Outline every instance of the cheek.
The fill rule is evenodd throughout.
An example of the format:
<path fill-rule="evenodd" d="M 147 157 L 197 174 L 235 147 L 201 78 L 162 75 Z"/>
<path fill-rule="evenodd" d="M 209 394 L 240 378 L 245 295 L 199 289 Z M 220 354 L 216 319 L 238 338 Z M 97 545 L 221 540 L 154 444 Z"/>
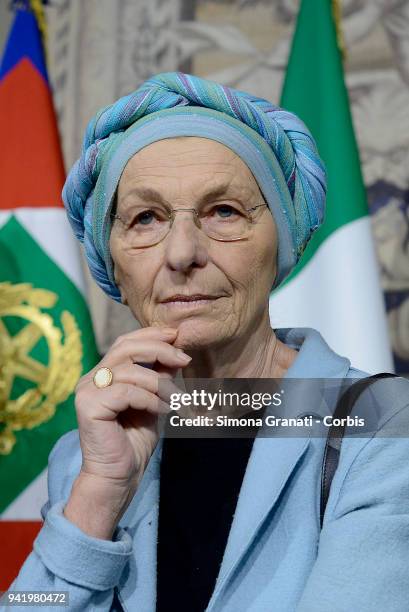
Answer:
<path fill-rule="evenodd" d="M 255 254 L 259 271 L 263 278 L 264 283 L 268 284 L 268 290 L 270 290 L 275 278 L 277 270 L 278 241 L 277 236 L 277 231 L 273 217 L 268 217 L 265 225 L 261 226 L 259 235 L 256 243 Z"/>
<path fill-rule="evenodd" d="M 129 257 L 128 261 L 125 264 L 124 268 L 126 271 L 126 284 L 128 289 L 136 294 L 136 298 L 140 301 L 143 300 L 152 293 L 152 291 L 159 266 L 155 266 L 155 261 L 150 257 L 135 256 L 137 257 Z"/>
<path fill-rule="evenodd" d="M 264 308 L 265 304 L 272 287 L 276 273 L 275 269 L 274 250 L 270 244 L 261 249 L 262 245 L 258 245 L 259 247 L 253 251 L 251 264 L 252 274 L 250 281 L 249 301 L 252 305 L 253 310 L 255 309 Z"/>
<path fill-rule="evenodd" d="M 117 243 L 111 246 L 111 252 L 114 263 L 115 275 L 116 281 L 134 314 L 136 315 L 135 309 L 139 311 L 149 300 L 157 273 L 159 265 L 150 252 L 149 256 L 143 251 L 130 251 L 122 248 Z"/>
<path fill-rule="evenodd" d="M 234 290 L 235 298 L 232 308 L 232 313 L 243 308 L 252 310 L 257 310 L 265 304 L 266 297 L 269 293 L 273 284 L 275 275 L 275 246 L 270 234 L 267 240 L 253 240 L 246 243 L 231 243 L 230 248 L 223 253 L 223 257 L 215 260 L 228 278 Z"/>
<path fill-rule="evenodd" d="M 247 305 L 251 312 L 257 312 L 264 309 L 276 276 L 276 264 L 277 250 L 274 236 L 270 233 L 266 236 L 261 235 L 253 243 L 251 248 L 248 253 L 247 260 L 245 268 L 247 277 L 247 295 L 246 297 Z"/>
<path fill-rule="evenodd" d="M 259 257 L 260 265 L 264 272 L 264 276 L 270 279 L 271 285 L 276 275 L 277 257 L 277 245 L 275 241 L 270 237 L 268 241 L 265 241 L 263 247 L 260 251 Z"/>

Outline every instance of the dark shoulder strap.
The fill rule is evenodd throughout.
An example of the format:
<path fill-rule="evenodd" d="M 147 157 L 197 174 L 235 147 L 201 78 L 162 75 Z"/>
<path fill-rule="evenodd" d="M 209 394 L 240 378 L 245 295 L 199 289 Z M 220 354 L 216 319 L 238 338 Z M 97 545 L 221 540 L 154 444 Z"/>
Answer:
<path fill-rule="evenodd" d="M 340 426 L 332 425 L 329 429 L 324 452 L 321 475 L 321 493 L 320 516 L 320 524 L 322 529 L 324 515 L 329 495 L 332 480 L 338 465 L 342 440 L 346 426 Z M 342 395 L 336 407 L 333 418 L 345 418 L 350 414 L 355 403 L 361 393 L 378 379 L 398 376 L 391 373 L 380 373 L 362 379 L 351 385 Z"/>

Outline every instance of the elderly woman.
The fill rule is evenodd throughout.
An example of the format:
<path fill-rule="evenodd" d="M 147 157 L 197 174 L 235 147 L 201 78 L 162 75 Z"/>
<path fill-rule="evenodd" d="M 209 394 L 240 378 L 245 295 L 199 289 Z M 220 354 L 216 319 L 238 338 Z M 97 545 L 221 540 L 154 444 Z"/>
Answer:
<path fill-rule="evenodd" d="M 399 426 L 409 406 L 408 382 L 402 379 L 376 382 L 377 398 L 386 411 L 371 436 L 345 439 L 320 532 L 320 477 L 325 439 L 317 437 L 263 437 L 235 439 L 167 439 L 158 432 L 158 416 L 169 411 L 165 386 L 176 377 L 213 379 L 258 378 L 360 378 L 366 375 L 352 368 L 348 359 L 333 352 L 315 329 L 271 329 L 268 300 L 271 289 L 279 286 L 296 264 L 310 237 L 323 220 L 325 192 L 324 170 L 311 135 L 299 119 L 267 101 L 203 79 L 180 73 L 165 73 L 149 79 L 133 93 L 99 112 L 88 126 L 82 155 L 71 171 L 64 190 L 64 200 L 72 227 L 83 244 L 93 277 L 108 295 L 128 306 L 142 328 L 118 338 L 96 368 L 82 377 L 76 389 L 77 431 L 67 433 L 56 445 L 49 458 L 49 500 L 43 509 L 44 525 L 12 589 L 69 591 L 70 610 L 193 611 L 261 612 L 406 611 L 409 598 L 409 441 L 389 439 L 383 429 L 392 422 Z M 308 394 L 290 408 L 297 414 L 315 412 Z"/>

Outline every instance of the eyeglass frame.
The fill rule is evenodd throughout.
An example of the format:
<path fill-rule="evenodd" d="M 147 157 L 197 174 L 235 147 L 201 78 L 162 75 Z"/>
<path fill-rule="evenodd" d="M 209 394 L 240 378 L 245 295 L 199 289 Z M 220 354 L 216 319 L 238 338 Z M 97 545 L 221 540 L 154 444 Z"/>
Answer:
<path fill-rule="evenodd" d="M 195 224 L 198 228 L 198 229 L 202 229 L 200 220 L 198 212 L 195 208 L 177 208 L 179 209 L 169 208 L 169 215 L 170 225 L 168 230 L 162 238 L 156 242 L 145 246 L 132 247 L 137 249 L 142 248 L 149 248 L 158 244 L 165 239 L 168 235 L 171 229 L 174 222 L 175 217 L 175 213 L 179 212 L 194 212 Z M 210 236 L 204 232 L 206 236 L 213 240 L 224 242 L 232 242 L 236 241 L 245 240 L 247 237 L 234 238 L 230 239 L 214 238 Z M 259 208 L 264 207 L 268 207 L 268 203 L 264 203 L 244 210 L 247 214 Z M 120 220 L 125 226 L 125 221 L 116 213 L 111 212 L 110 215 L 112 218 Z M 251 215 L 248 215 L 247 219 L 248 218 L 252 224 L 253 222 Z"/>

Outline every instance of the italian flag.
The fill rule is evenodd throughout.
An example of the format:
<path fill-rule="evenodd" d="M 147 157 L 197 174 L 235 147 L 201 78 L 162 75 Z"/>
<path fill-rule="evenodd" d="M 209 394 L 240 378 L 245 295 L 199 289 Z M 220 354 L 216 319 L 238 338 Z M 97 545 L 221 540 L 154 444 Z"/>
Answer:
<path fill-rule="evenodd" d="M 61 201 L 64 172 L 57 128 L 38 25 L 29 3 L 19 2 L 0 67 L 0 130 L 2 141 L 0 195 L 0 591 L 8 588 L 32 547 L 32 542 L 41 526 L 40 508 L 47 498 L 46 473 L 48 455 L 56 441 L 67 431 L 76 427 L 73 390 L 80 375 L 94 366 L 98 358 L 89 312 L 84 297 L 84 287 L 79 253 Z"/>
<path fill-rule="evenodd" d="M 270 316 L 273 327 L 313 327 L 319 331 L 333 350 L 351 359 L 352 365 L 371 373 L 393 370 L 393 364 L 384 302 L 372 234 L 369 214 L 349 105 L 335 20 L 337 3 L 326 0 L 302 0 L 291 51 L 280 105 L 295 113 L 306 123 L 317 143 L 320 154 L 327 168 L 328 187 L 326 217 L 323 225 L 315 233 L 296 268 L 281 287 L 272 293 L 270 300 Z"/>

